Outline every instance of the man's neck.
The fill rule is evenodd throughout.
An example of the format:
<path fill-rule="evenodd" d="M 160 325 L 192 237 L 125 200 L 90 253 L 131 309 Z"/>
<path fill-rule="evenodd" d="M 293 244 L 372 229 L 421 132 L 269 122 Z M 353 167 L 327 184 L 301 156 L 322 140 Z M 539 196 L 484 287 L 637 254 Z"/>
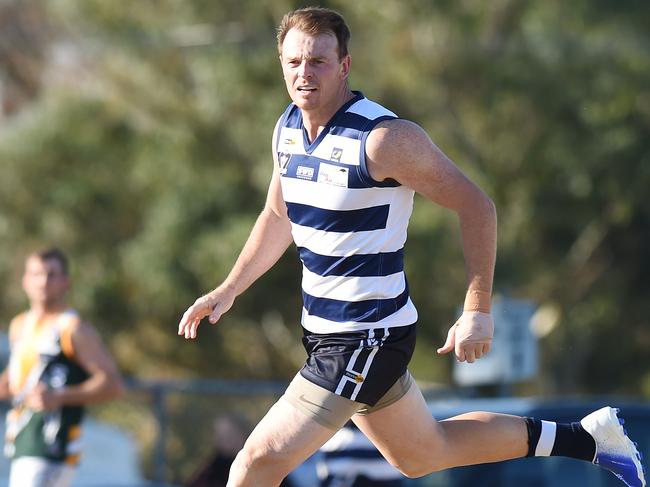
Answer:
<path fill-rule="evenodd" d="M 64 303 L 31 303 L 29 311 L 37 317 L 42 317 L 50 315 L 56 315 L 61 313 L 65 311 L 66 307 Z"/>
<path fill-rule="evenodd" d="M 329 106 L 317 111 L 311 111 L 301 110 L 302 112 L 303 124 L 308 135 L 310 141 L 314 141 L 333 116 L 337 113 L 339 109 L 356 95 L 346 85 L 338 97 L 336 97 L 336 101 Z"/>

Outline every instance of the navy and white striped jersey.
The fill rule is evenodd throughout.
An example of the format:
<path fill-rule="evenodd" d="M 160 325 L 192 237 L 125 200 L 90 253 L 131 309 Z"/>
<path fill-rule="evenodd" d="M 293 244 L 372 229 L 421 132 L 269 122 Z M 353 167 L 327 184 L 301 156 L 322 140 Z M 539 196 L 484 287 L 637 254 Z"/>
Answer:
<path fill-rule="evenodd" d="M 280 119 L 275 144 L 280 167 L 282 191 L 287 207 L 293 235 L 303 266 L 302 290 L 303 298 L 302 326 L 313 333 L 331 333 L 409 325 L 417 320 L 417 312 L 410 298 L 403 268 L 403 250 L 413 203 L 413 191 L 393 181 L 378 182 L 371 178 L 366 165 L 365 143 L 369 133 L 380 121 L 397 118 L 395 114 L 355 91 L 354 98 L 341 107 L 314 141 L 310 142 L 304 130 L 301 111 L 292 103 Z"/>

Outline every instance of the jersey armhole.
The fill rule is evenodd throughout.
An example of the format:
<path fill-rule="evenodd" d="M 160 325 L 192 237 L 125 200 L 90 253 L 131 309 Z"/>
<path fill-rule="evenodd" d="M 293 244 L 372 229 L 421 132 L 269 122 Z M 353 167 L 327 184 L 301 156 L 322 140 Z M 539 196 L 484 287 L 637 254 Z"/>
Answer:
<path fill-rule="evenodd" d="M 360 140 L 359 169 L 358 169 L 361 180 L 373 187 L 398 187 L 402 185 L 393 179 L 389 179 L 382 181 L 377 181 L 371 176 L 367 166 L 366 144 L 368 136 L 375 127 L 381 122 L 388 120 L 396 120 L 399 118 L 397 117 L 389 115 L 384 115 L 372 120 L 364 127 Z"/>
<path fill-rule="evenodd" d="M 72 337 L 73 333 L 73 322 L 68 320 L 60 330 L 60 341 L 61 349 L 63 353 L 68 359 L 72 359 L 75 355 L 75 351 Z"/>

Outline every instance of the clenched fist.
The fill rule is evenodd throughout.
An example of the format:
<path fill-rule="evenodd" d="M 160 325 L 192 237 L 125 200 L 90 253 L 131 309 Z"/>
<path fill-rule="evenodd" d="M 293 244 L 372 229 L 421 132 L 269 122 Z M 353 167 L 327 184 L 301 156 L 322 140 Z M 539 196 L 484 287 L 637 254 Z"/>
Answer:
<path fill-rule="evenodd" d="M 466 361 L 471 363 L 487 354 L 490 348 L 494 332 L 494 322 L 491 314 L 477 311 L 464 311 L 461 316 L 449 330 L 445 344 L 436 351 L 440 354 L 445 354 L 453 350 L 457 360 L 461 362 Z"/>

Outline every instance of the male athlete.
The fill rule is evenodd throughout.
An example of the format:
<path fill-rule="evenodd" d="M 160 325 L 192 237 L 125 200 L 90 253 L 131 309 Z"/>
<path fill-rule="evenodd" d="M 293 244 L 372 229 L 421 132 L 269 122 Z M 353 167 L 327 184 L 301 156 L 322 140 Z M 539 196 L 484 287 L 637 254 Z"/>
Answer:
<path fill-rule="evenodd" d="M 493 202 L 434 145 L 422 128 L 404 119 L 348 87 L 351 59 L 347 48 L 350 34 L 343 18 L 331 9 L 307 8 L 285 14 L 278 31 L 278 48 L 286 86 L 292 102 L 277 122 L 273 137 L 274 170 L 265 205 L 235 265 L 223 283 L 190 306 L 181 319 L 177 333 L 193 340 L 202 317 L 215 324 L 233 305 L 235 298 L 271 267 L 294 240 L 303 264 L 302 290 L 304 303 L 302 321 L 307 360 L 284 394 L 255 428 L 232 466 L 228 487 L 275 487 L 293 469 L 311 455 L 351 418 L 389 462 L 410 478 L 445 468 L 531 456 L 562 455 L 595 462 L 615 473 L 630 486 L 646 485 L 637 450 L 622 430 L 614 409 L 604 408 L 575 423 L 563 424 L 477 411 L 439 422 L 433 419 L 418 388 L 407 369 L 415 341 L 417 315 L 403 271 L 403 251 L 414 191 L 458 215 L 468 282 L 463 314 L 450 329 L 441 353 L 453 352 L 459 361 L 475 362 L 489 351 L 493 333 L 491 297 L 496 250 L 496 214 Z"/>
<path fill-rule="evenodd" d="M 81 452 L 82 435 L 81 426 L 85 405 L 116 398 L 123 392 L 123 385 L 115 363 L 92 326 L 80 318 L 76 311 L 65 307 L 65 296 L 70 286 L 67 257 L 58 249 L 50 249 L 32 254 L 26 260 L 22 284 L 29 301 L 29 310 L 15 317 L 9 326 L 10 356 L 8 367 L 0 377 L 0 400 L 11 399 L 12 407 L 8 414 L 5 444 L 5 452 L 11 459 L 9 487 L 66 487 L 71 484 Z"/>

